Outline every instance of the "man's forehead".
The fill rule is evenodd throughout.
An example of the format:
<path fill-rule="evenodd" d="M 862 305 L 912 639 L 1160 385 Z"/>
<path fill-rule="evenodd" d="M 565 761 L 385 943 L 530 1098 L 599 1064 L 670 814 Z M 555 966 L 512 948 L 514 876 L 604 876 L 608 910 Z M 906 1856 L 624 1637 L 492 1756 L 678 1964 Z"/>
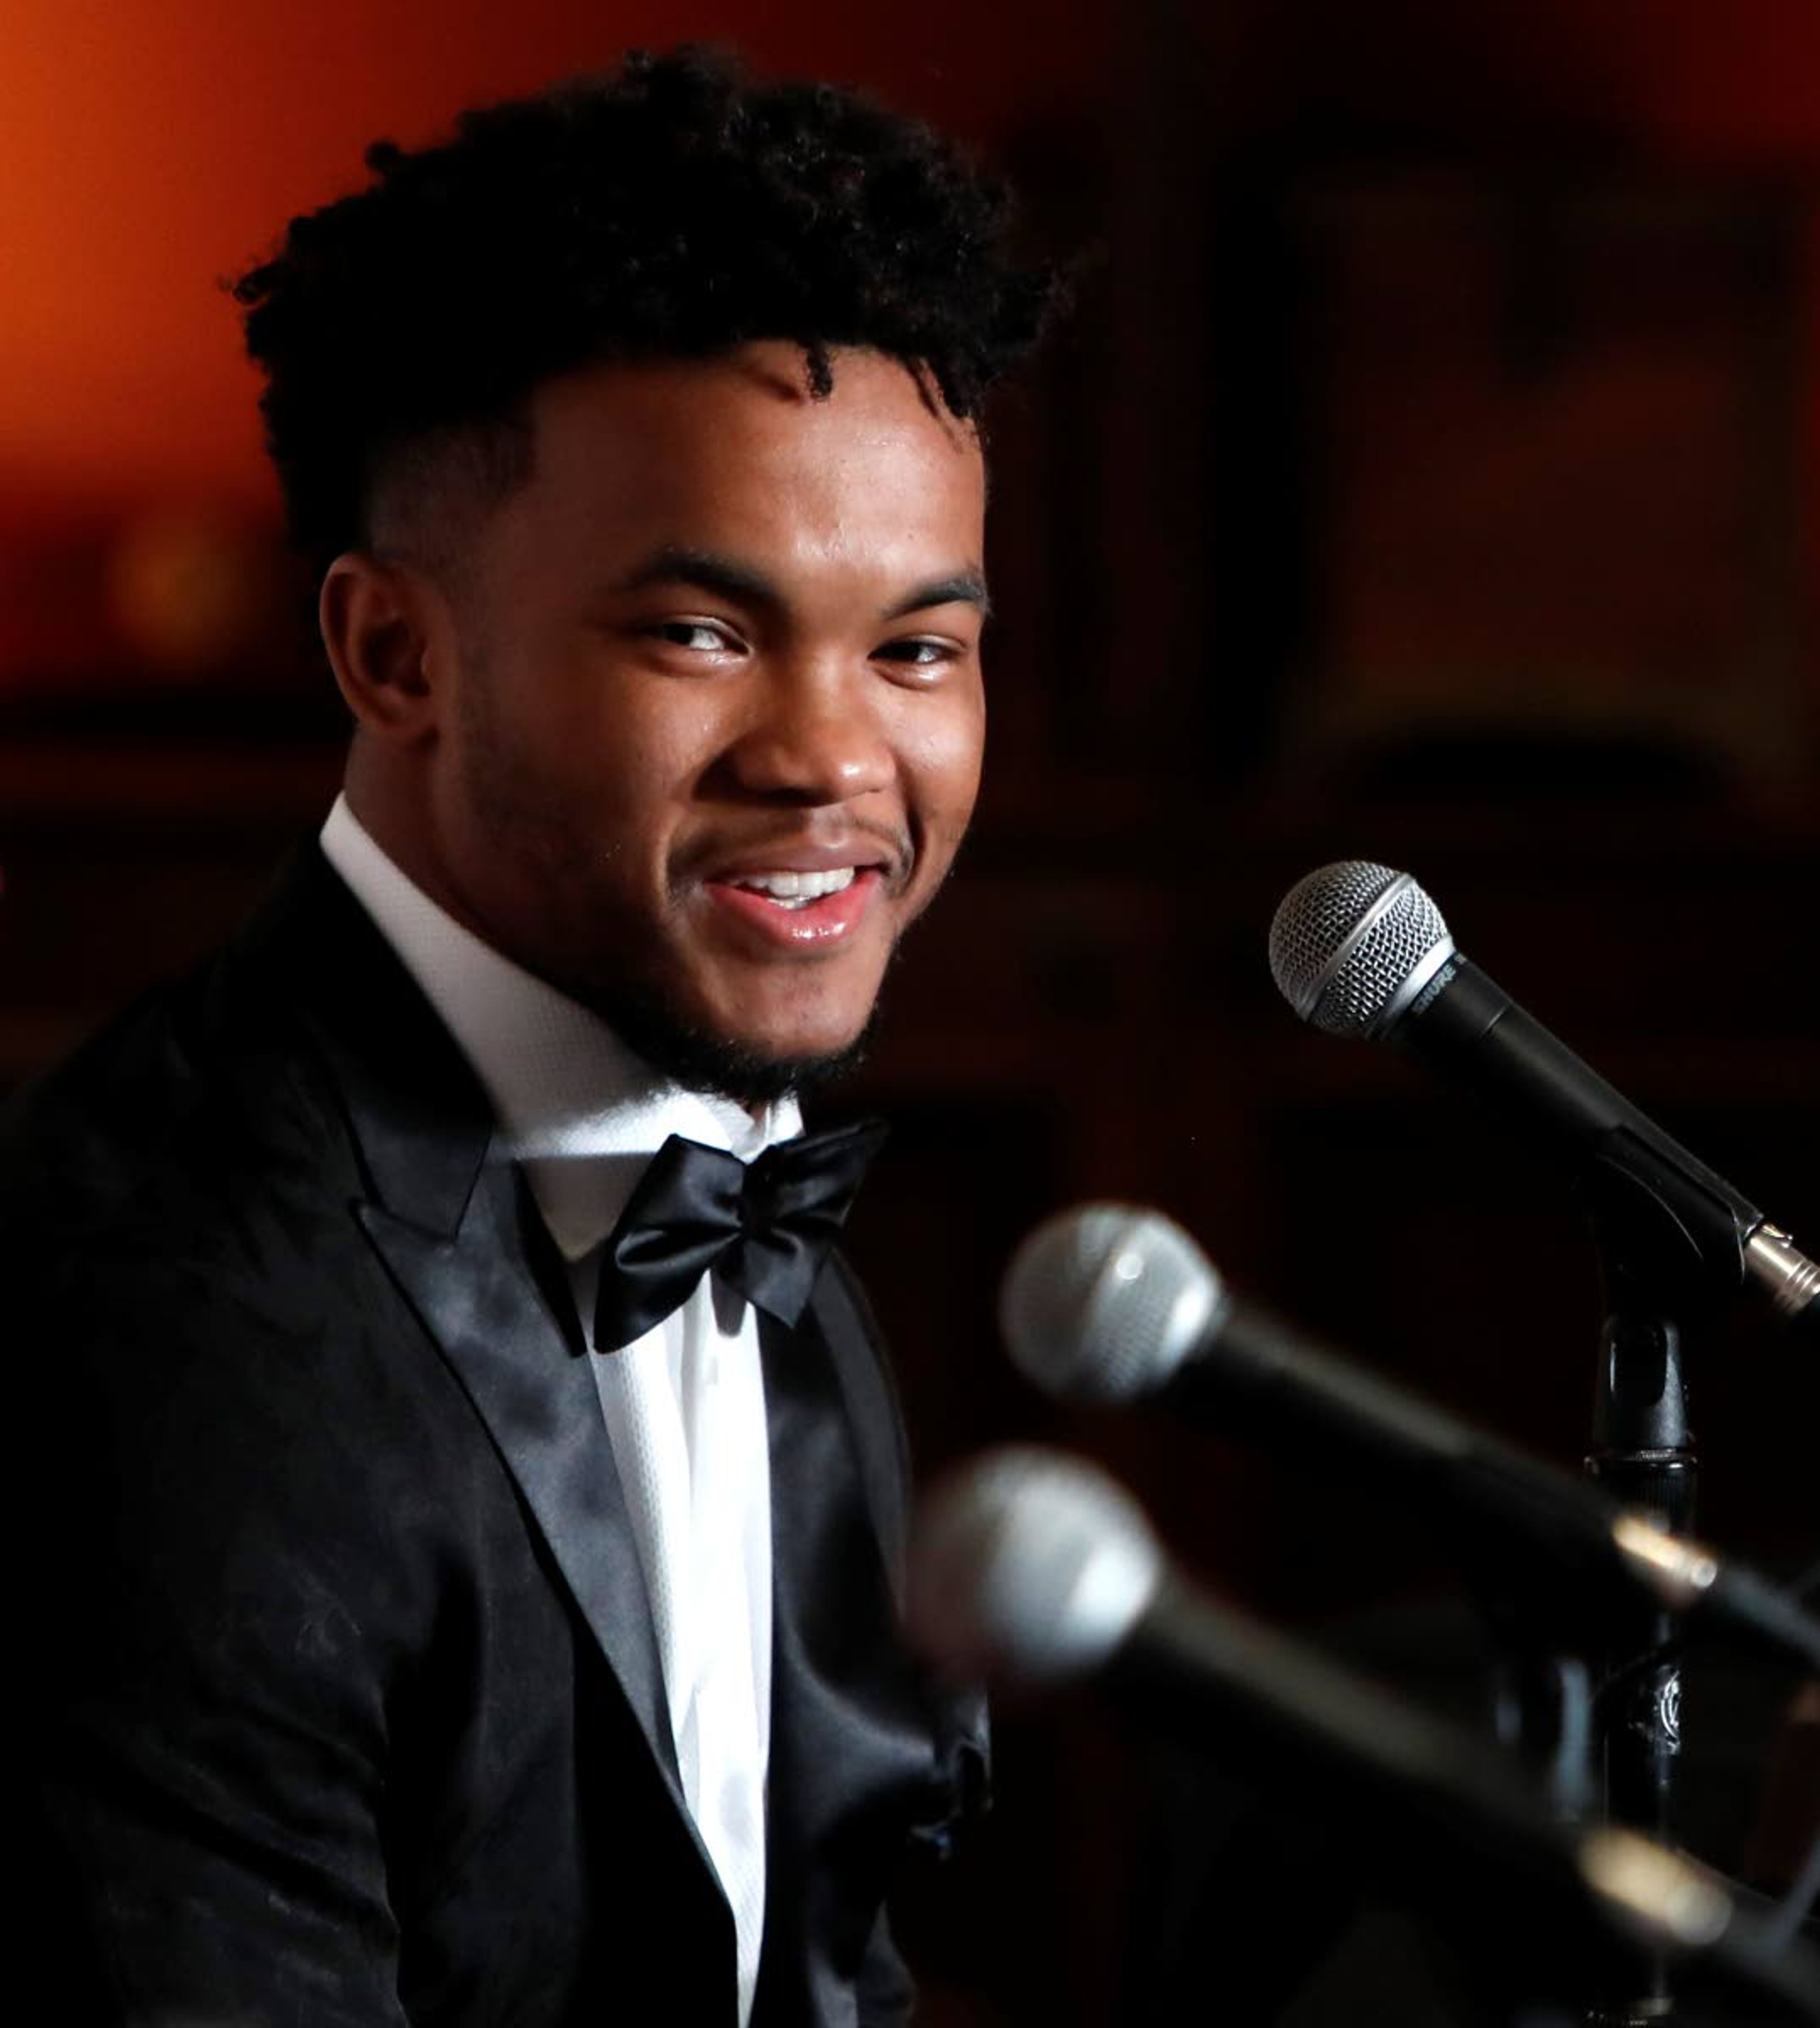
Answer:
<path fill-rule="evenodd" d="M 834 388 L 823 398 L 812 394 L 798 372 L 786 375 L 794 349 L 777 347 L 760 356 L 601 368 L 549 383 L 534 400 L 531 481 L 505 509 L 526 542 L 594 546 L 630 570 L 662 550 L 708 551 L 773 572 L 800 562 L 861 561 L 909 580 L 978 569 L 983 536 L 984 468 L 975 432 L 927 401 L 914 376 L 897 362 L 870 353 L 838 359 Z"/>
<path fill-rule="evenodd" d="M 978 571 L 982 548 L 986 475 L 976 430 L 953 415 L 911 368 L 881 353 L 847 348 L 830 353 L 834 384 L 824 396 L 814 392 L 801 347 L 775 340 L 705 359 L 642 359 L 597 363 L 542 383 L 509 421 L 446 435 L 390 464 L 369 502 L 371 532 L 379 547 L 446 560 L 466 549 L 472 565 L 530 572 L 629 571 L 664 548 L 715 551 L 775 575 L 800 561 L 864 561 L 876 574 L 912 583 Z"/>
<path fill-rule="evenodd" d="M 627 448 L 700 442 L 723 454 L 899 454 L 905 450 L 965 470 L 981 461 L 979 439 L 973 423 L 953 416 L 927 376 L 905 361 L 866 348 L 836 348 L 829 355 L 832 384 L 824 394 L 814 390 L 803 348 L 785 340 L 760 341 L 704 358 L 662 358 L 605 361 L 555 377 L 534 391 L 528 409 L 538 445 L 559 457 L 569 444 L 618 440 Z"/>

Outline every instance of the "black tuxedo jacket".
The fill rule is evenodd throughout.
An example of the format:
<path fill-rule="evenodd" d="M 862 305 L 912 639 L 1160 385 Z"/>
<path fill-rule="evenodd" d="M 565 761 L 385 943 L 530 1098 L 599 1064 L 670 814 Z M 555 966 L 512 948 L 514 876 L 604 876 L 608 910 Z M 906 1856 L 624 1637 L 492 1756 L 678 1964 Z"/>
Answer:
<path fill-rule="evenodd" d="M 681 1800 L 644 1582 L 563 1270 L 464 1061 L 364 912 L 313 850 L 239 942 L 184 983 L 156 995 L 9 1111 L 0 1133 L 0 1240 L 13 1410 L 13 1599 L 29 1700 L 13 1780 L 43 1838 L 21 1947 L 65 1996 L 62 2018 L 162 2024 L 443 2024 L 520 2028 L 734 2021 L 734 1923 Z M 905 1491 L 900 1425 L 874 1336 L 850 1275 L 832 1263 L 797 1331 L 765 1330 L 775 1586 L 767 1926 L 755 2019 L 768 2026 L 900 2020 L 908 2000 L 880 1907 L 907 1835 L 941 1833 L 978 1767 L 978 1714 L 934 1697 L 898 1649 L 892 1589 Z"/>

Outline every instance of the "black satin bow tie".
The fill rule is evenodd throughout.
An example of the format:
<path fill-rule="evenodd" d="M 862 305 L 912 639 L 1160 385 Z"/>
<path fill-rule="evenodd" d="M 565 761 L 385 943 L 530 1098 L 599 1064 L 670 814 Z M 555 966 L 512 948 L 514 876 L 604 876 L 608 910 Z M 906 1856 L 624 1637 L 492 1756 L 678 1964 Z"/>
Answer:
<path fill-rule="evenodd" d="M 704 1274 L 712 1272 L 770 1315 L 792 1326 L 803 1312 L 826 1252 L 839 1233 L 859 1183 L 887 1131 L 879 1121 L 866 1122 L 776 1144 L 747 1164 L 732 1155 L 672 1134 L 652 1160 L 605 1244 L 594 1327 L 594 1349 L 613 1352 L 635 1341 L 680 1307 Z"/>

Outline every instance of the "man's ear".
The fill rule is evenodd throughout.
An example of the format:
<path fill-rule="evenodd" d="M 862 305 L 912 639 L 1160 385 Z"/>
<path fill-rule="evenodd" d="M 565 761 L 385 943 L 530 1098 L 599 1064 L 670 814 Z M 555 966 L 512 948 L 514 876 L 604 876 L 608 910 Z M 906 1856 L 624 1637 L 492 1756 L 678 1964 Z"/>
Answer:
<path fill-rule="evenodd" d="M 363 731 L 390 745 L 411 745 L 434 735 L 443 705 L 438 681 L 453 648 L 442 600 L 422 575 L 409 566 L 353 550 L 336 557 L 325 575 L 319 597 L 319 624 L 331 665 L 346 701 Z"/>

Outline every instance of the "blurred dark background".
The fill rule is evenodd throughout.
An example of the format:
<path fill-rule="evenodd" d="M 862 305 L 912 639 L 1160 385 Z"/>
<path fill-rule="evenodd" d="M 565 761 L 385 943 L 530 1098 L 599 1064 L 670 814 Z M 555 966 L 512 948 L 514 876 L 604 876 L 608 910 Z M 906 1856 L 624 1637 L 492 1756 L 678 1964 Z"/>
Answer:
<path fill-rule="evenodd" d="M 896 1140 L 856 1216 L 853 1242 L 893 1341 L 923 1469 L 1013 1437 L 1085 1446 L 1130 1481 L 1182 1555 L 1225 1593 L 1323 1640 L 1449 1606 L 1449 1566 L 1423 1529 L 1235 1445 L 1047 1408 L 1006 1367 L 992 1318 L 1003 1263 L 1036 1219 L 1079 1197 L 1120 1196 L 1168 1209 L 1236 1280 L 1412 1386 L 1569 1465 L 1587 1445 L 1599 1298 L 1592 1253 L 1556 1182 L 1411 1065 L 1299 1028 L 1269 983 L 1264 936 L 1282 893 L 1325 860 L 1369 857 L 1415 872 L 1470 953 L 1643 1106 L 1810 1243 L 1820 1236 L 1820 999 L 1806 923 L 1820 867 L 1820 675 L 1811 622 L 1820 568 L 1820 19 L 1805 0 L 1489 0 L 975 9 L 934 0 L 914 11 L 325 0 L 309 10 L 14 0 L 0 28 L 0 1089 L 23 1079 L 239 918 L 333 794 L 343 725 L 281 550 L 231 307 L 217 289 L 296 211 L 355 183 L 368 140 L 427 139 L 456 107 L 686 35 L 741 45 L 760 67 L 845 77 L 961 131 L 1015 176 L 1037 246 L 1086 254 L 1075 319 L 996 417 L 990 788 L 957 876 L 893 977 L 882 1038 L 853 1100 L 893 1117 Z M 1145 1769 L 1083 1699 L 1002 1715 L 999 1808 L 969 1853 L 912 1889 L 905 1919 L 938 2027 L 1118 2019 L 1134 1911 L 1152 1878 Z M 1811 1558 L 1820 1375 L 1762 1317 L 1739 1315 L 1691 1349 L 1704 1533 L 1778 1571 Z M 1715 1724 L 1692 1804 L 1708 1858 L 1736 1866 L 1767 1756 L 1767 1734 Z"/>

